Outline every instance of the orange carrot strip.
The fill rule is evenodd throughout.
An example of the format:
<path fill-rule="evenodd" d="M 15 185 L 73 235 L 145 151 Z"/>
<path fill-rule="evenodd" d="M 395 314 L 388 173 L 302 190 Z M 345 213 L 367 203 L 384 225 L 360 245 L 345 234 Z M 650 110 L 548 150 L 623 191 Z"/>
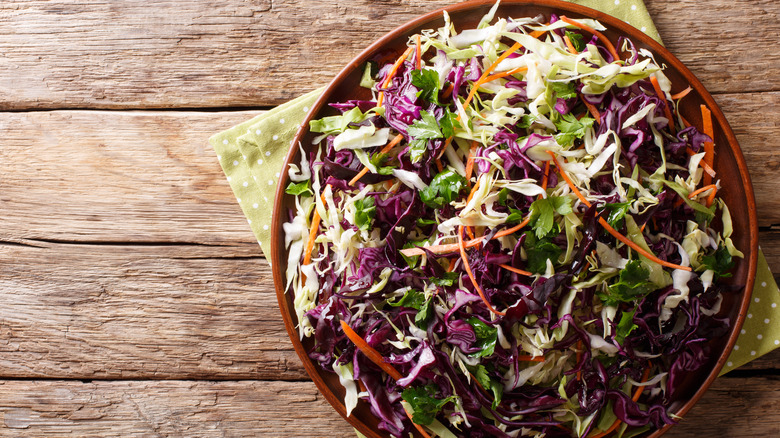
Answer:
<path fill-rule="evenodd" d="M 614 237 L 634 250 L 645 257 L 657 263 L 670 268 L 691 271 L 691 268 L 678 265 L 662 260 L 657 257 L 618 232 L 603 218 L 599 217 L 599 222 L 606 231 Z M 550 155 L 560 174 L 575 194 L 588 208 L 592 204 L 585 198 L 566 173 L 561 167 L 560 164 L 552 151 L 546 151 Z"/>
<path fill-rule="evenodd" d="M 483 72 L 480 78 L 476 82 L 470 91 L 463 105 L 464 108 L 467 107 L 485 78 L 488 77 L 499 64 L 510 55 L 520 49 L 523 46 L 519 43 L 516 43 L 508 49 L 494 62 L 486 69 Z M 457 121 L 460 121 L 459 117 Z"/>
<path fill-rule="evenodd" d="M 396 61 L 382 84 L 382 88 L 387 88 L 400 67 L 408 56 L 411 54 L 415 47 L 409 47 Z M 379 97 L 377 101 L 377 106 L 382 106 L 384 98 L 384 91 L 380 91 Z"/>
<path fill-rule="evenodd" d="M 487 299 L 482 289 L 476 280 L 469 264 L 463 237 L 463 226 L 461 225 L 458 230 L 458 244 L 462 262 L 463 260 L 464 267 L 475 289 L 488 309 L 493 313 L 500 316 L 504 316 L 506 312 L 501 312 L 496 310 Z"/>
<path fill-rule="evenodd" d="M 702 160 L 701 160 L 699 164 L 705 172 L 714 178 L 716 176 L 716 172 L 706 163 Z M 695 155 L 696 154 L 689 146 L 686 150 L 686 151 L 689 156 Z"/>
<path fill-rule="evenodd" d="M 674 100 L 678 100 L 688 95 L 692 90 L 692 89 L 689 85 L 687 88 L 675 94 L 671 95 L 671 99 Z"/>
<path fill-rule="evenodd" d="M 469 155 L 467 159 L 465 171 L 467 183 L 470 184 L 471 176 L 473 172 L 474 162 L 478 143 L 476 141 L 472 141 L 471 147 L 469 153 Z"/>
<path fill-rule="evenodd" d="M 387 153 L 403 139 L 403 134 L 398 134 L 386 145 L 381 149 L 379 153 Z M 349 181 L 348 185 L 353 186 L 365 175 L 368 173 L 369 169 L 365 166 L 358 174 Z"/>
<path fill-rule="evenodd" d="M 583 99 L 582 101 L 590 113 L 596 121 L 596 122 L 600 124 L 601 122 L 601 116 L 597 108 L 592 104 Z"/>
<path fill-rule="evenodd" d="M 704 142 L 703 148 L 704 146 L 705 155 L 702 161 L 711 167 L 713 166 L 714 159 L 714 132 L 712 123 L 711 112 L 704 104 L 701 105 L 702 119 L 702 129 L 703 133 L 710 137 L 713 141 Z M 711 182 L 711 179 L 708 174 L 703 176 L 703 183 L 708 186 Z"/>
<path fill-rule="evenodd" d="M 542 35 L 546 33 L 548 31 L 538 30 L 530 33 L 529 36 L 530 36 L 537 39 Z"/>
<path fill-rule="evenodd" d="M 565 16 L 560 16 L 561 20 L 569 24 L 584 30 L 590 33 L 595 35 L 603 42 L 607 49 L 613 57 L 615 61 L 620 58 L 614 46 L 608 38 L 600 32 L 586 25 L 574 20 L 570 19 Z"/>
<path fill-rule="evenodd" d="M 502 78 L 528 70 L 528 66 L 522 66 L 511 70 L 494 74 L 486 77 L 480 82 L 480 85 L 498 79 Z"/>
<path fill-rule="evenodd" d="M 378 366 L 396 381 L 402 379 L 403 377 L 391 364 L 386 362 L 381 354 L 373 348 L 343 320 L 340 321 L 342 329 L 346 335 L 364 355 Z"/>
<path fill-rule="evenodd" d="M 543 177 L 541 187 L 543 191 L 546 191 L 548 183 L 549 174 L 550 166 L 550 161 L 546 161 L 545 164 L 545 168 Z M 543 198 L 543 194 L 538 195 L 538 199 L 542 199 Z"/>
<path fill-rule="evenodd" d="M 621 420 L 617 419 L 612 425 L 612 426 L 605 431 L 588 437 L 589 438 L 601 438 L 610 434 L 621 424 Z M 632 399 L 635 403 L 638 400 L 645 387 L 643 386 L 638 386 L 636 391 Z M 646 382 L 649 375 L 650 367 L 648 367 L 643 374 L 642 383 Z"/>
<path fill-rule="evenodd" d="M 473 196 L 480 186 L 481 180 L 479 179 L 478 178 L 476 183 L 467 197 L 466 203 L 468 204 L 473 197 Z"/>
<path fill-rule="evenodd" d="M 527 225 L 530 221 L 530 216 L 529 216 L 519 224 L 511 228 L 505 229 L 496 233 L 493 238 L 494 239 L 506 236 L 514 233 L 518 231 Z"/>
<path fill-rule="evenodd" d="M 426 251 L 436 254 L 441 254 L 451 252 L 458 251 L 459 247 L 459 243 L 453 243 L 451 244 L 443 244 L 424 247 L 415 247 L 403 249 L 399 251 L 402 254 L 407 257 L 423 255 L 426 254 Z M 530 217 L 519 224 L 511 228 L 505 229 L 496 233 L 492 238 L 495 239 L 506 236 L 518 231 L 530 222 Z M 485 236 L 478 238 L 463 242 L 466 248 L 470 248 L 479 245 L 484 239 Z"/>
<path fill-rule="evenodd" d="M 417 35 L 416 36 L 416 68 L 417 70 L 421 70 L 421 39 L 419 34 Z"/>
<path fill-rule="evenodd" d="M 442 93 L 442 97 L 445 98 L 449 97 L 453 91 L 454 89 L 454 84 L 450 82 L 447 87 L 444 90 Z"/>
<path fill-rule="evenodd" d="M 413 415 L 409 413 L 409 411 L 405 409 L 408 418 L 409 418 L 413 425 L 420 433 L 424 438 L 431 438 L 431 436 L 423 429 L 421 425 L 419 425 L 413 421 L 412 416 Z"/>
<path fill-rule="evenodd" d="M 564 38 L 564 40 L 567 47 L 570 53 L 577 55 L 579 53 L 578 52 L 572 43 L 569 37 L 565 33 Z"/>
<path fill-rule="evenodd" d="M 309 264 L 311 261 L 314 243 L 314 241 L 316 238 L 321 218 L 315 204 L 314 212 L 312 218 L 310 230 L 309 238 L 307 242 L 306 250 L 304 254 L 303 265 Z M 320 198 L 323 203 L 325 202 L 324 193 Z M 326 188 L 330 186 L 327 184 Z"/>
<path fill-rule="evenodd" d="M 713 206 L 712 205 L 715 199 L 717 191 L 715 190 L 713 190 L 710 194 L 707 199 L 707 204 L 706 202 L 707 207 Z"/>
<path fill-rule="evenodd" d="M 542 356 L 521 355 L 518 355 L 517 358 L 518 361 L 542 362 L 545 362 L 545 358 Z"/>
<path fill-rule="evenodd" d="M 453 271 L 455 266 L 458 259 L 457 258 L 454 258 L 450 259 L 449 265 L 447 269 L 447 272 L 451 272 Z"/>
<path fill-rule="evenodd" d="M 697 195 L 711 189 L 716 192 L 717 188 L 718 187 L 714 184 L 709 184 L 711 185 L 704 186 L 690 193 L 688 196 L 689 199 L 694 199 Z"/>
<path fill-rule="evenodd" d="M 529 276 L 533 275 L 532 273 L 516 268 L 512 267 L 512 266 L 504 264 L 499 264 L 499 266 L 509 271 L 522 275 Z"/>
<path fill-rule="evenodd" d="M 668 126 L 671 132 L 674 133 L 676 132 L 675 127 L 675 122 L 673 118 L 669 103 L 666 99 L 665 93 L 661 90 L 659 82 L 655 76 L 650 76 L 649 78 L 655 92 L 659 98 L 663 101 L 664 105 L 664 111 L 666 116 L 668 120 Z"/>

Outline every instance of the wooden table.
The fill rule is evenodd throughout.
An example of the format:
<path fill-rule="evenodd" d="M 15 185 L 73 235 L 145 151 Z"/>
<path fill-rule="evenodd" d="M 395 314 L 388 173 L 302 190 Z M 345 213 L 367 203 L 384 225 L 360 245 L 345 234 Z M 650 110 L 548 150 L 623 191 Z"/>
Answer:
<path fill-rule="evenodd" d="M 4 1 L 0 5 L 0 249 L 0 436 L 28 437 L 85 436 L 353 436 L 351 428 L 327 404 L 308 379 L 286 336 L 276 304 L 270 271 L 206 140 L 210 135 L 328 82 L 338 69 L 366 45 L 401 22 L 450 2 L 413 0 L 355 1 L 234 0 Z M 775 0 L 645 1 L 668 47 L 700 77 L 724 110 L 743 147 L 756 189 L 762 245 L 772 268 L 780 274 L 780 151 L 780 86 L 776 75 L 780 66 L 780 3 Z M 720 379 L 670 436 L 780 436 L 780 353 L 772 353 Z"/>

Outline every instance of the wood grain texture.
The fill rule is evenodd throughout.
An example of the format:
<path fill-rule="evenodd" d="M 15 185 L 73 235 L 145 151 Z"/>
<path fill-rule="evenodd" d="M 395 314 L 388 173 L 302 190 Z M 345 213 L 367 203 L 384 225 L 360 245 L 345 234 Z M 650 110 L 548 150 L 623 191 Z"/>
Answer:
<path fill-rule="evenodd" d="M 234 381 L 226 382 L 160 381 L 86 382 L 56 381 L 0 381 L 0 437 L 99 437 L 103 436 L 134 437 L 355 437 L 350 426 L 324 400 L 311 382 Z"/>
<path fill-rule="evenodd" d="M 4 304 L 0 309 L 0 368 L 4 377 L 26 378 L 35 377 L 90 379 L 168 378 L 261 379 L 304 380 L 305 372 L 288 339 L 277 306 L 270 271 L 256 243 L 238 246 L 173 245 L 159 246 L 78 245 L 29 242 L 33 245 L 0 245 L 0 291 Z"/>
<path fill-rule="evenodd" d="M 103 108 L 147 108 L 265 106 L 276 105 L 327 82 L 353 57 L 377 38 L 401 24 L 421 14 L 449 4 L 452 0 L 333 1 L 319 0 L 301 2 L 296 0 L 206 1 L 181 2 L 175 0 L 81 1 L 27 1 L 13 0 L 0 3 L 0 109 Z M 768 49 L 775 47 L 780 29 L 780 3 L 773 0 L 710 1 L 704 8 L 698 0 L 677 1 L 647 0 L 648 8 L 669 48 L 698 75 L 712 93 L 780 90 L 773 73 L 780 64 L 780 52 Z M 309 67 L 316 58 L 316 68 Z"/>
<path fill-rule="evenodd" d="M 25 437 L 155 436 L 241 437 L 250 436 L 275 437 L 354 437 L 352 430 L 319 395 L 311 382 L 226 381 L 222 382 L 184 381 L 129 381 L 89 382 L 48 380 L 44 381 L 0 381 L 0 413 L 2 420 L 1 436 Z M 780 381 L 773 377 L 725 378 L 717 380 L 691 412 L 665 436 L 679 438 L 695 436 L 746 437 L 771 437 L 780 434 L 780 426 L 770 413 L 780 408 Z"/>

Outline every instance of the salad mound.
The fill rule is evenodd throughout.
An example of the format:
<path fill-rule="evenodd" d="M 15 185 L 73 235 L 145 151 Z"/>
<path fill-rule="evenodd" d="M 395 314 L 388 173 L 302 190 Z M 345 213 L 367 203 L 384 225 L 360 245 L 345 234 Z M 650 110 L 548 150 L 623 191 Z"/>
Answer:
<path fill-rule="evenodd" d="M 712 167 L 714 150 L 710 111 L 702 105 L 702 127 L 691 126 L 676 108 L 691 88 L 670 83 L 652 54 L 622 37 L 613 46 L 599 21 L 558 16 L 495 17 L 495 6 L 475 28 L 458 31 L 445 12 L 443 28 L 425 30 L 409 39 L 408 48 L 394 63 L 367 63 L 360 86 L 370 89 L 371 99 L 332 103 L 339 114 L 311 121 L 309 130 L 318 134 L 312 147 L 301 147 L 300 162 L 290 165 L 287 193 L 295 196 L 295 206 L 284 226 L 287 255 L 286 287 L 293 298 L 300 338 L 314 338 L 309 356 L 324 369 L 336 374 L 344 387 L 347 415 L 363 400 L 379 420 L 379 427 L 392 436 L 591 437 L 638 435 L 676 421 L 668 410 L 683 374 L 700 369 L 710 358 L 709 340 L 727 333 L 731 322 L 718 315 L 723 295 L 734 290 L 717 280 L 730 275 L 734 257 L 743 257 L 730 240 L 732 229 L 728 207 L 718 198 L 719 180 Z"/>

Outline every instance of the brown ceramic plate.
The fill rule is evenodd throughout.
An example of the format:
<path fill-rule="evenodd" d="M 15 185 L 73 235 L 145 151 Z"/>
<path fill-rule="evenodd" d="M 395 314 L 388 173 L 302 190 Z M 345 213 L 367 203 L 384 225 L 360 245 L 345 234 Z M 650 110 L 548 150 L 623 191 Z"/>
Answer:
<path fill-rule="evenodd" d="M 744 252 L 745 258 L 737 261 L 730 283 L 744 286 L 741 292 L 725 295 L 720 316 L 727 316 L 734 322 L 728 335 L 710 341 L 713 353 L 708 364 L 685 377 L 670 408 L 671 413 L 683 417 L 718 375 L 735 343 L 747 311 L 756 271 L 758 232 L 754 197 L 748 171 L 736 139 L 721 110 L 699 80 L 672 54 L 644 33 L 613 17 L 589 8 L 557 0 L 503 0 L 495 16 L 517 18 L 555 13 L 573 18 L 595 18 L 608 28 L 605 34 L 614 42 L 621 35 L 630 37 L 638 48 L 645 48 L 654 53 L 658 62 L 667 66 L 664 72 L 672 82 L 674 93 L 690 84 L 694 91 L 682 101 L 681 112 L 693 125 L 701 126 L 700 104 L 706 104 L 714 116 L 716 152 L 714 165 L 723 186 L 719 194 L 730 208 L 734 230 L 732 238 L 737 248 Z M 378 420 L 371 413 L 367 403 L 360 402 L 350 416 L 346 417 L 343 401 L 344 391 L 335 374 L 322 371 L 306 354 L 311 346 L 309 340 L 300 341 L 296 328 L 297 323 L 291 296 L 285 289 L 286 254 L 282 226 L 292 205 L 293 197 L 285 194 L 288 164 L 299 162 L 299 148 L 292 148 L 287 157 L 275 198 L 275 207 L 272 225 L 271 256 L 274 280 L 282 317 L 291 340 L 308 373 L 324 396 L 341 415 L 366 436 L 375 438 L 388 436 L 377 429 Z M 308 114 L 293 144 L 311 145 L 312 135 L 307 128 L 310 120 L 338 113 L 326 103 L 370 98 L 369 91 L 358 86 L 366 62 L 371 60 L 383 63 L 397 58 L 404 50 L 408 37 L 424 29 L 437 28 L 443 25 L 442 10 L 437 10 L 403 25 L 376 41 L 346 66 L 330 84 Z M 496 0 L 477 0 L 445 7 L 458 30 L 476 27 L 481 17 L 493 6 Z M 668 426 L 651 434 L 654 438 L 668 430 Z"/>

